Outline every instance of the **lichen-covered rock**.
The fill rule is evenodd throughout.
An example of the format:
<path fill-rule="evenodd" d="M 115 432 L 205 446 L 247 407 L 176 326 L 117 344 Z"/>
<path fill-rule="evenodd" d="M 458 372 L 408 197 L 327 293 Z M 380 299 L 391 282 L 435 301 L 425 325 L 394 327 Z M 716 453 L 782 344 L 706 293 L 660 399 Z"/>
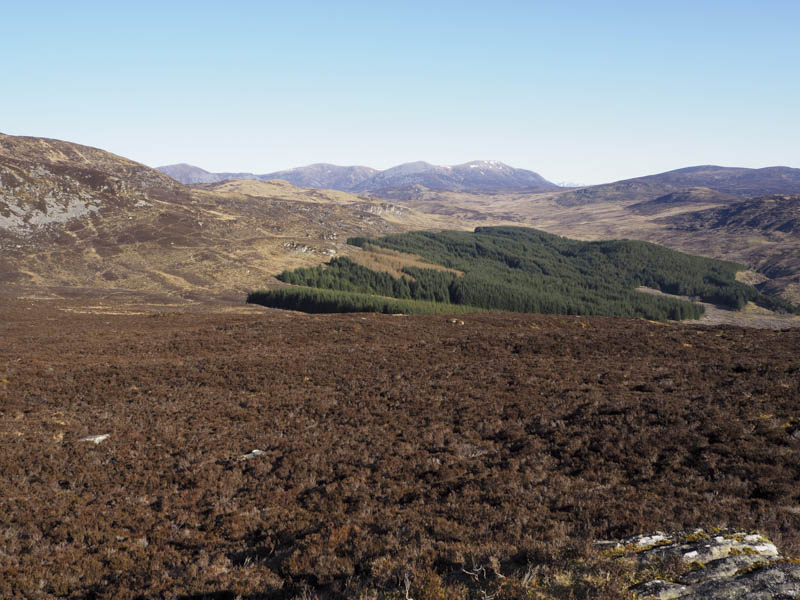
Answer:
<path fill-rule="evenodd" d="M 775 561 L 729 578 L 707 581 L 695 586 L 689 586 L 687 593 L 678 597 L 684 600 L 732 600 L 736 599 L 761 600 L 796 600 L 800 595 L 800 564 L 784 561 Z"/>
<path fill-rule="evenodd" d="M 663 600 L 718 600 L 751 599 L 796 600 L 800 595 L 800 561 L 788 559 L 780 556 L 775 545 L 758 534 L 724 531 L 711 534 L 698 530 L 690 534 L 668 534 L 661 532 L 653 534 L 636 536 L 618 541 L 614 548 L 626 557 L 635 558 L 640 565 L 678 558 L 688 569 L 670 581 L 659 579 L 643 582 L 631 588 L 639 597 Z"/>
<path fill-rule="evenodd" d="M 671 600 L 684 597 L 688 590 L 686 586 L 676 583 L 658 579 L 645 582 L 634 587 L 633 590 L 640 596 L 646 598 L 655 598 L 659 600 Z"/>
<path fill-rule="evenodd" d="M 644 551 L 639 554 L 640 561 L 649 561 L 656 557 L 661 558 L 677 556 L 690 563 L 705 563 L 734 555 L 746 554 L 768 557 L 776 557 L 778 553 L 776 546 L 767 540 L 757 535 L 734 534 L 707 536 L 703 533 L 697 532 L 683 541 L 679 539 L 670 544 L 660 545 Z"/>
<path fill-rule="evenodd" d="M 701 567 L 682 576 L 679 580 L 689 585 L 693 585 L 701 582 L 717 580 L 731 577 L 751 566 L 764 563 L 764 557 L 755 554 L 753 555 L 744 555 L 730 556 L 715 560 Z"/>

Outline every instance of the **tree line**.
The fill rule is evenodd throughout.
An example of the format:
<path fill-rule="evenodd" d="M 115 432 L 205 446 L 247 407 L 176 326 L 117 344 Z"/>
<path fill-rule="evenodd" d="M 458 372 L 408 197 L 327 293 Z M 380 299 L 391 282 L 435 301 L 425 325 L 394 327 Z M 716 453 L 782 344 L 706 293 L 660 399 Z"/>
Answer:
<path fill-rule="evenodd" d="M 289 287 L 251 292 L 248 296 L 247 302 L 277 308 L 313 313 L 370 312 L 389 314 L 448 314 L 478 312 L 483 309 L 469 306 L 458 306 L 442 303 L 383 297 L 372 294 L 351 292 L 332 289 L 324 289 L 305 287 Z"/>

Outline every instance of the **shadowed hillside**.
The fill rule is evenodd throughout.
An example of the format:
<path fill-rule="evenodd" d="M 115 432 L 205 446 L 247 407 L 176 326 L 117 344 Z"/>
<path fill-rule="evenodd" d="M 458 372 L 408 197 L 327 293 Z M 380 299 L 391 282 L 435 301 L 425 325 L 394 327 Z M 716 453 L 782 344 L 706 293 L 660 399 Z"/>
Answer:
<path fill-rule="evenodd" d="M 741 197 L 707 188 L 693 188 L 660 196 L 656 198 L 636 203 L 627 207 L 629 211 L 641 215 L 659 215 L 679 209 L 695 209 L 699 206 L 710 205 L 728 204 L 732 202 L 740 201 Z"/>
<path fill-rule="evenodd" d="M 699 230 L 704 229 L 713 230 L 724 229 L 729 231 L 748 230 L 766 233 L 770 232 L 787 234 L 800 237 L 800 195 L 786 196 L 776 195 L 738 202 L 726 207 L 686 213 L 666 218 L 664 222 L 673 227 L 690 230 Z"/>

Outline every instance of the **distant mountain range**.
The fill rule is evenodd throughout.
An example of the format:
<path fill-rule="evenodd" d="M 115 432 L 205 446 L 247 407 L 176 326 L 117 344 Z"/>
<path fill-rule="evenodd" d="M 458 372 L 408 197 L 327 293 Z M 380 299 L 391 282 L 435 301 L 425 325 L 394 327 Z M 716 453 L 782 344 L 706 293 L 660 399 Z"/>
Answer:
<path fill-rule="evenodd" d="M 800 169 L 779 166 L 757 169 L 737 168 L 706 165 L 683 168 L 671 171 L 568 191 L 560 194 L 557 201 L 562 206 L 574 206 L 613 201 L 639 202 L 649 200 L 675 192 L 682 192 L 695 188 L 707 188 L 717 193 L 728 194 L 743 198 L 773 194 L 800 194 Z"/>
<path fill-rule="evenodd" d="M 800 194 L 800 169 L 779 166 L 757 169 L 707 165 L 691 167 L 609 183 L 578 188 L 567 188 L 554 184 L 533 171 L 515 168 L 498 161 L 475 161 L 453 166 L 438 166 L 420 161 L 400 165 L 382 171 L 362 166 L 340 166 L 323 163 L 265 174 L 243 173 L 213 173 L 191 165 L 181 164 L 158 167 L 159 171 L 184 184 L 205 184 L 237 179 L 284 180 L 296 186 L 339 190 L 401 201 L 417 199 L 429 193 L 458 192 L 472 193 L 525 192 L 554 194 L 558 204 L 565 207 L 617 201 L 640 204 L 631 207 L 633 211 L 642 214 L 655 214 L 680 206 L 696 204 L 725 203 L 739 199 L 772 194 Z"/>
<path fill-rule="evenodd" d="M 512 167 L 498 161 L 487 160 L 470 162 L 452 166 L 438 166 L 422 161 L 403 164 L 382 171 L 362 166 L 340 166 L 322 163 L 281 171 L 263 174 L 243 173 L 212 173 L 188 164 L 180 164 L 158 167 L 159 171 L 184 184 L 197 184 L 214 183 L 230 179 L 283 180 L 300 187 L 311 187 L 377 195 L 391 191 L 393 196 L 397 196 L 397 190 L 419 186 L 436 191 L 553 191 L 561 188 L 532 171 Z"/>

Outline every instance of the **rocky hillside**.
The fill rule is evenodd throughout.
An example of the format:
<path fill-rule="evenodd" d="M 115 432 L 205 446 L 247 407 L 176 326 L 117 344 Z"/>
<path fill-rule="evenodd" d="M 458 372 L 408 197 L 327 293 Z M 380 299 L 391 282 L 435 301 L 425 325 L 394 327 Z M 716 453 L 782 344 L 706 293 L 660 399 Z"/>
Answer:
<path fill-rule="evenodd" d="M 443 225 L 440 221 L 382 201 L 343 193 L 300 189 L 283 182 L 239 182 L 239 187 L 190 189 L 154 169 L 95 148 L 50 139 L 0 136 L 0 282 L 40 287 L 134 290 L 175 295 L 188 298 L 224 294 L 241 299 L 246 291 L 262 286 L 285 267 L 317 263 L 348 250 L 343 240 L 352 235 L 374 235 Z"/>
<path fill-rule="evenodd" d="M 774 195 L 734 203 L 728 206 L 689 212 L 655 220 L 666 228 L 664 236 L 691 244 L 693 240 L 714 240 L 718 247 L 728 246 L 732 255 L 746 256 L 749 263 L 755 267 L 762 276 L 769 278 L 758 282 L 757 287 L 762 291 L 769 294 L 779 293 L 796 304 L 800 299 L 800 195 Z"/>
<path fill-rule="evenodd" d="M 153 201 L 176 201 L 181 197 L 188 197 L 187 191 L 170 178 L 145 166 L 101 150 L 60 141 L 37 138 L 7 136 L 0 134 L 0 231 L 25 236 L 48 226 L 65 224 L 72 220 L 121 210 L 138 212 L 151 206 Z"/>

